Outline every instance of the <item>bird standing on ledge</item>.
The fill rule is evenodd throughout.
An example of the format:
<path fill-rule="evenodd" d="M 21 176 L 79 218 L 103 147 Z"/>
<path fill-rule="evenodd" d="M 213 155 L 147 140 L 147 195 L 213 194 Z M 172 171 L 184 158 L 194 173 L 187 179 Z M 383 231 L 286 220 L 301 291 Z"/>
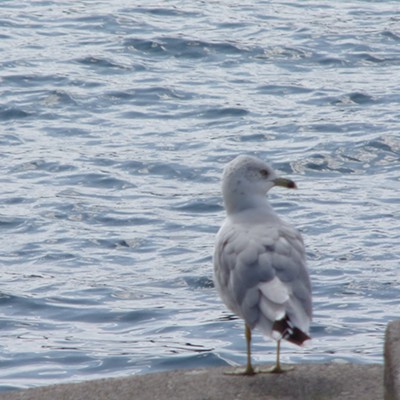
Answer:
<path fill-rule="evenodd" d="M 217 235 L 214 256 L 214 281 L 221 298 L 227 307 L 245 321 L 245 332 L 247 347 L 247 367 L 243 370 L 236 370 L 232 373 L 252 375 L 258 372 L 283 372 L 280 362 L 280 343 L 282 339 L 301 346 L 304 341 L 310 339 L 309 330 L 312 312 L 311 285 L 306 265 L 304 245 L 300 233 L 290 225 L 279 218 L 267 200 L 266 193 L 274 186 L 296 188 L 296 184 L 291 180 L 278 177 L 273 169 L 267 164 L 259 159 L 249 156 L 239 156 L 226 165 L 223 176 L 222 190 L 227 217 Z M 251 333 L 253 328 L 258 328 L 266 335 L 277 341 L 277 352 L 276 365 L 271 369 L 263 371 L 254 369 L 251 362 Z"/>

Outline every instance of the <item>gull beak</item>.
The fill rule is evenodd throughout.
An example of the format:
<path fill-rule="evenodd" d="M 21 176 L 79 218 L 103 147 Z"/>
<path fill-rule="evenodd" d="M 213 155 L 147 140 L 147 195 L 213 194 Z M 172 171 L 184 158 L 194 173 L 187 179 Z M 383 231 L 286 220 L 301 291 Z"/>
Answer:
<path fill-rule="evenodd" d="M 284 178 L 277 178 L 273 181 L 275 185 L 275 186 L 279 186 L 292 189 L 297 189 L 297 186 L 295 182 L 291 180 Z"/>

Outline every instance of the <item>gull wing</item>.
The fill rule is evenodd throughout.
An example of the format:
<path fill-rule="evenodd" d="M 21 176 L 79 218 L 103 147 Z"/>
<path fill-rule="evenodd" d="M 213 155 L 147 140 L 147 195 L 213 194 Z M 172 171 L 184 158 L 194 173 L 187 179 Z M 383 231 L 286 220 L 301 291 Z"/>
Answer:
<path fill-rule="evenodd" d="M 298 344 L 309 338 L 307 334 L 311 318 L 311 286 L 306 266 L 304 246 L 300 233 L 289 225 L 282 222 L 278 224 L 236 224 L 227 220 L 218 234 L 214 258 L 214 273 L 216 286 L 224 302 L 232 311 L 245 320 L 250 327 L 258 327 L 266 334 L 277 339 L 284 338 Z"/>

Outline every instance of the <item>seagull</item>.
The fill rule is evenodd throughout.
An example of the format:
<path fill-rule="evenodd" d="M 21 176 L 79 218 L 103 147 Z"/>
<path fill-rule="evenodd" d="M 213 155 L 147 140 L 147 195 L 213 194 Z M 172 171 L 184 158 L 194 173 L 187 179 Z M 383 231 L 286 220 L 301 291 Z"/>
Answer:
<path fill-rule="evenodd" d="M 278 177 L 274 169 L 263 161 L 253 156 L 241 155 L 227 164 L 224 170 L 222 182 L 222 190 L 226 214 L 226 218 L 217 235 L 214 254 L 214 282 L 222 300 L 228 308 L 245 322 L 245 333 L 247 349 L 247 364 L 245 369 L 234 370 L 230 373 L 250 375 L 260 372 L 280 373 L 286 370 L 280 364 L 280 344 L 283 339 L 300 346 L 310 338 L 309 331 L 312 314 L 312 300 L 311 285 L 307 267 L 303 240 L 299 231 L 280 218 L 273 209 L 267 199 L 266 193 L 275 186 L 296 189 L 296 184 L 292 180 Z M 259 329 L 264 334 L 277 341 L 276 362 L 275 366 L 267 370 L 254 368 L 251 361 L 251 335 L 254 328 Z"/>

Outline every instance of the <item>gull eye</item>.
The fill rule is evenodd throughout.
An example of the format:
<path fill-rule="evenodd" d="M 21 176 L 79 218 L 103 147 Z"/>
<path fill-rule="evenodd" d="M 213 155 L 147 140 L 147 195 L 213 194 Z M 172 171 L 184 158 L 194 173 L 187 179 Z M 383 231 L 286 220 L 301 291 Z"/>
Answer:
<path fill-rule="evenodd" d="M 269 176 L 269 172 L 265 169 L 261 169 L 260 172 L 260 174 L 263 176 L 261 177 L 267 178 Z"/>

